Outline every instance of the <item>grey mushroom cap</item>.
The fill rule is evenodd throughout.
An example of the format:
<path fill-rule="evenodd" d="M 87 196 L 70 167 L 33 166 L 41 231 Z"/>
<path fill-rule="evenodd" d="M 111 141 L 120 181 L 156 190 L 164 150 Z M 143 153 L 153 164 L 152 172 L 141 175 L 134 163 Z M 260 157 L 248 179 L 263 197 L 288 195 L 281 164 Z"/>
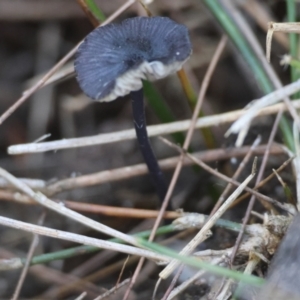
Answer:
<path fill-rule="evenodd" d="M 86 95 L 93 99 L 100 101 L 110 101 L 134 91 L 139 90 L 142 86 L 142 79 L 155 80 L 165 77 L 179 70 L 191 54 L 192 50 L 187 28 L 183 25 L 177 23 L 166 17 L 137 17 L 124 20 L 121 24 L 111 24 L 96 28 L 87 36 L 79 47 L 75 60 L 75 70 L 77 74 L 77 79 L 81 88 Z"/>

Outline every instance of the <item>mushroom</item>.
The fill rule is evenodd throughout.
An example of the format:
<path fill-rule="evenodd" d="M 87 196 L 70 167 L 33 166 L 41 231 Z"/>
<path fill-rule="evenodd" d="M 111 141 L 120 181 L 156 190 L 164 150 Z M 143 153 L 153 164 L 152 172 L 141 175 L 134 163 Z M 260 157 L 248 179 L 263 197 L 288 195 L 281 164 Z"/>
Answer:
<path fill-rule="evenodd" d="M 167 185 L 151 147 L 147 133 L 144 110 L 142 80 L 146 79 L 152 81 L 163 78 L 179 70 L 191 54 L 191 45 L 187 28 L 166 17 L 133 17 L 125 20 L 119 24 L 111 24 L 96 28 L 87 36 L 79 47 L 75 60 L 75 69 L 79 85 L 85 94 L 96 101 L 107 102 L 126 95 L 131 94 L 134 123 L 139 146 L 152 178 L 160 200 L 163 201 L 167 190 Z"/>

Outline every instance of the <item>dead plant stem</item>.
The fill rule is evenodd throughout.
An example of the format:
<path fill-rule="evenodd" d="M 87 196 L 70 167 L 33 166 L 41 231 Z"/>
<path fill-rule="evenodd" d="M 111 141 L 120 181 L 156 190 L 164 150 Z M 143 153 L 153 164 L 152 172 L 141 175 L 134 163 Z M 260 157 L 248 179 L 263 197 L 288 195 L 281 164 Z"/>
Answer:
<path fill-rule="evenodd" d="M 264 171 L 265 171 L 266 164 L 269 157 L 269 150 L 274 140 L 278 127 L 280 120 L 282 116 L 283 112 L 281 109 L 278 113 L 274 123 L 272 129 L 268 142 L 268 145 L 265 153 L 263 157 L 262 163 L 259 170 L 258 176 L 257 176 L 255 185 L 258 185 L 262 179 Z M 230 258 L 231 265 L 232 265 L 240 244 L 242 240 L 243 235 L 245 231 L 246 226 L 249 220 L 251 213 L 252 210 L 254 206 L 256 197 L 253 193 L 252 195 L 248 205 L 243 221 L 243 223 L 241 231 L 240 231 L 238 236 Z M 266 208 L 270 208 L 268 207 L 267 207 L 264 205 Z"/>
<path fill-rule="evenodd" d="M 211 61 L 202 83 L 199 94 L 197 102 L 192 118 L 191 125 L 188 131 L 186 138 L 184 142 L 183 149 L 187 150 L 189 146 L 195 127 L 196 122 L 202 105 L 207 88 L 214 70 L 216 66 L 222 52 L 226 45 L 227 37 L 224 35 L 219 43 L 217 48 Z M 183 164 L 184 155 L 181 155 L 179 159 L 171 180 L 169 187 L 158 216 L 153 227 L 152 232 L 149 238 L 149 241 L 153 241 L 157 229 L 163 217 L 163 215 L 168 205 Z M 123 299 L 126 300 L 129 294 L 129 292 L 135 282 L 144 261 L 143 257 L 139 262 L 138 266 L 134 273 L 129 287 Z"/>

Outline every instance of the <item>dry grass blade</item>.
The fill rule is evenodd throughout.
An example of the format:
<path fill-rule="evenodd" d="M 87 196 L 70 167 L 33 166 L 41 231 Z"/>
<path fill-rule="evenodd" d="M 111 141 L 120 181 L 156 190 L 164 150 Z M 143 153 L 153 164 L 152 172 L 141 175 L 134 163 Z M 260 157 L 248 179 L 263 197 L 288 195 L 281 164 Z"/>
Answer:
<path fill-rule="evenodd" d="M 72 62 L 68 62 L 70 63 L 67 63 L 57 71 L 47 80 L 45 82 L 42 87 L 39 88 L 39 89 L 53 83 L 61 82 L 73 76 L 75 76 L 74 63 Z M 46 72 L 45 74 L 39 75 L 34 77 L 27 82 L 26 86 L 30 87 L 29 88 L 34 85 L 45 76 Z M 25 90 L 24 93 L 27 93 L 28 91 L 29 90 Z"/>
<path fill-rule="evenodd" d="M 171 300 L 175 298 L 177 295 L 181 293 L 186 289 L 194 282 L 200 277 L 205 274 L 205 271 L 201 270 L 194 275 L 182 283 L 172 290 L 167 299 L 167 300 Z M 222 258 L 216 258 L 211 261 L 211 264 L 216 265 L 217 265 L 223 262 L 224 260 L 223 256 Z"/>
<path fill-rule="evenodd" d="M 256 169 L 256 161 L 255 159 L 252 172 L 241 184 L 222 205 L 216 212 L 205 224 L 198 233 L 192 240 L 192 241 L 185 246 L 180 252 L 181 255 L 187 255 L 191 254 L 200 243 L 204 240 L 208 230 L 210 230 L 215 223 L 224 213 L 245 188 L 255 175 Z M 169 277 L 169 276 L 179 264 L 179 262 L 173 259 L 166 268 L 159 274 L 160 278 L 165 279 Z"/>
<path fill-rule="evenodd" d="M 238 187 L 241 184 L 235 180 L 234 180 L 210 167 L 202 161 L 198 159 L 194 156 L 189 153 L 185 152 L 185 155 L 195 163 L 205 170 L 219 178 Z M 291 206 L 284 203 L 283 204 L 278 201 L 275 200 L 256 191 L 248 187 L 245 187 L 245 190 L 253 195 L 259 199 L 259 200 L 268 202 L 273 204 L 287 212 L 293 215 L 295 214 L 295 210 Z M 162 138 L 161 138 L 164 142 L 173 148 L 182 153 L 182 149 L 176 145 Z"/>
<path fill-rule="evenodd" d="M 39 143 L 34 143 L 15 145 L 8 147 L 8 153 L 12 155 L 31 153 L 35 153 L 56 150 L 82 147 L 105 144 L 123 141 L 135 138 L 135 131 L 132 129 L 117 132 L 100 134 L 93 136 L 80 138 L 66 139 L 55 141 Z M 223 125 L 229 123 L 238 119 L 248 112 L 244 110 L 238 110 L 216 115 L 203 117 L 198 119 L 195 125 L 195 128 L 200 128 Z M 150 137 L 184 131 L 189 129 L 191 125 L 191 120 L 185 120 L 166 124 L 147 126 L 147 130 Z M 256 111 L 257 116 L 262 116 L 276 113 L 282 109 L 286 110 L 286 104 L 277 104 L 266 108 L 261 108 Z M 295 109 L 300 109 L 300 100 L 296 100 L 291 103 Z"/>
<path fill-rule="evenodd" d="M 257 0 L 250 0 L 242 3 L 242 7 L 256 22 L 261 28 L 261 29 L 267 33 L 269 27 L 267 22 L 270 22 L 275 19 L 275 17 L 267 7 L 261 2 Z M 284 35 L 275 35 L 274 37 L 278 43 L 279 43 L 286 49 L 288 49 L 289 45 L 288 41 L 288 37 Z"/>
<path fill-rule="evenodd" d="M 261 141 L 261 137 L 257 137 L 253 143 L 249 151 L 243 159 L 241 163 L 239 165 L 237 169 L 234 174 L 233 173 L 232 179 L 236 180 L 242 171 L 245 167 L 247 163 L 252 155 L 255 149 L 259 144 Z M 232 187 L 232 184 L 229 183 L 225 188 L 219 198 L 211 212 L 210 215 L 213 215 L 223 202 L 226 198 L 227 194 L 228 194 Z"/>
<path fill-rule="evenodd" d="M 41 87 L 42 87 L 47 80 L 62 66 L 74 55 L 79 45 L 79 44 L 74 48 L 63 58 L 41 79 L 33 86 L 29 89 L 5 112 L 0 116 L 0 124 L 2 124 L 16 109 L 20 106 L 35 92 Z"/>
<path fill-rule="evenodd" d="M 21 274 L 17 285 L 13 295 L 12 298 L 12 300 L 14 300 L 18 299 L 27 274 L 29 269 L 31 260 L 34 254 L 34 250 L 35 250 L 38 244 L 39 236 L 36 234 L 34 234 L 33 237 L 28 253 L 26 258 L 26 262 L 23 269 Z M 40 217 L 38 221 L 38 223 L 39 225 L 43 223 L 45 218 L 45 213 L 43 212 Z"/>
<path fill-rule="evenodd" d="M 228 131 L 226 133 L 226 137 L 233 133 L 239 133 L 243 128 L 249 124 L 258 113 L 260 109 L 273 104 L 285 98 L 286 97 L 291 95 L 300 90 L 300 80 L 287 85 L 261 98 L 254 101 L 249 109 L 246 110 L 245 114 L 232 124 Z"/>
<path fill-rule="evenodd" d="M 141 164 L 134 166 L 130 166 L 114 169 L 86 175 L 80 176 L 73 178 L 64 179 L 50 185 L 43 190 L 49 195 L 53 195 L 64 191 L 76 188 L 84 187 L 127 179 L 136 176 L 142 175 L 147 173 L 147 169 L 145 164 Z M 227 150 L 221 149 L 212 150 L 193 154 L 193 156 L 203 161 L 207 162 L 216 160 L 227 159 L 231 158 L 232 156 L 239 157 L 247 153 L 248 147 L 244 147 L 239 149 L 233 148 L 229 153 Z M 163 160 L 159 161 L 160 165 L 163 170 L 175 168 L 180 157 L 176 157 L 170 158 Z M 273 154 L 277 153 L 279 154 L 283 152 L 280 146 L 273 145 L 275 146 L 271 149 Z M 265 148 L 263 147 L 257 147 L 256 151 L 252 152 L 255 154 L 264 154 Z M 189 165 L 193 162 L 191 160 L 184 158 L 182 164 L 185 165 Z M 207 152 L 207 156 L 205 155 Z"/>
<path fill-rule="evenodd" d="M 0 216 L 0 224 L 2 225 L 37 234 L 64 240 L 70 241 L 81 244 L 94 246 L 103 249 L 107 249 L 119 252 L 144 257 L 156 261 L 169 261 L 168 257 L 163 255 L 157 254 L 151 251 L 142 249 L 136 247 L 124 245 L 116 243 L 89 237 L 82 235 L 72 233 L 35 225 L 3 217 Z"/>
<path fill-rule="evenodd" d="M 95 300 L 100 300 L 104 299 L 108 297 L 114 293 L 116 293 L 116 291 L 128 284 L 130 281 L 130 279 L 125 279 L 124 281 L 118 284 L 111 289 L 105 293 L 94 299 Z"/>
<path fill-rule="evenodd" d="M 246 22 L 240 11 L 236 9 L 236 7 L 230 1 L 226 0 L 222 0 L 223 3 L 231 13 L 233 18 L 248 42 L 250 46 L 259 60 L 261 66 L 264 70 L 272 84 L 274 88 L 278 90 L 282 88 L 283 86 L 278 76 L 267 60 L 264 56 L 263 50 L 258 40 L 250 26 L 248 22 Z M 289 112 L 292 117 L 296 122 L 299 129 L 300 129 L 300 120 L 297 112 L 293 106 L 291 100 L 287 96 L 282 98 L 287 107 Z M 240 139 L 236 145 L 239 146 L 243 143 L 243 139 L 242 135 L 245 135 L 246 130 L 241 130 L 238 139 Z M 245 123 L 245 127 L 250 126 L 250 122 L 246 124 Z M 277 113 L 282 113 L 281 110 Z"/>
<path fill-rule="evenodd" d="M 259 188 L 263 186 L 272 179 L 275 175 L 275 173 L 271 173 L 270 175 L 263 180 L 258 183 L 260 184 L 255 185 L 254 190 L 258 190 Z M 280 166 L 276 171 L 278 173 L 282 171 L 285 167 L 291 163 L 294 158 L 295 157 L 291 157 Z M 237 199 L 237 201 L 233 204 L 236 204 L 245 199 L 251 194 L 247 192 Z"/>
<path fill-rule="evenodd" d="M 300 25 L 297 21 L 297 23 L 290 23 L 292 22 L 286 23 L 281 23 L 269 22 L 268 25 L 268 29 L 266 41 L 266 57 L 268 61 L 269 62 L 270 62 L 271 50 L 272 39 L 274 32 L 300 33 Z"/>
<path fill-rule="evenodd" d="M 110 182 L 122 180 L 142 175 L 147 174 L 147 169 L 145 164 L 134 165 L 118 168 L 80 176 L 73 178 L 64 179 L 48 185 L 46 181 L 37 179 L 17 178 L 20 180 L 31 188 L 35 190 L 45 191 L 49 196 L 65 190 Z M 230 149 L 230 152 L 226 149 L 221 148 L 207 151 L 202 151 L 193 153 L 193 156 L 204 162 L 209 162 L 217 160 L 224 160 L 229 159 L 232 157 L 241 157 L 246 155 L 250 149 L 248 145 L 240 148 L 234 148 Z M 159 160 L 160 167 L 164 170 L 173 169 L 176 165 L 179 157 L 176 156 L 165 159 Z M 270 154 L 275 155 L 285 154 L 285 150 L 280 145 L 274 144 L 270 149 Z M 266 145 L 256 146 L 253 154 L 257 156 L 265 154 L 266 149 Z M 4 189 L 13 189 L 14 187 L 3 178 L 0 177 L 0 187 Z M 190 159 L 186 158 L 183 162 L 184 167 L 190 165 L 193 163 Z M 1 195 L 5 196 L 5 191 L 1 191 Z M 17 196 L 14 200 L 18 201 Z M 19 202 L 22 202 L 21 197 Z M 26 202 L 25 198 L 23 202 Z"/>
<path fill-rule="evenodd" d="M 298 211 L 300 208 L 300 151 L 299 132 L 298 128 L 295 123 L 294 121 L 293 128 L 294 141 L 296 156 L 293 162 L 293 164 L 295 168 L 296 183 L 297 197 L 297 205 Z"/>
<path fill-rule="evenodd" d="M 69 209 L 60 204 L 50 200 L 46 196 L 39 192 L 35 192 L 24 183 L 22 182 L 2 168 L 0 168 L 0 176 L 4 177 L 8 181 L 18 189 L 31 198 L 43 206 L 48 208 L 58 213 L 76 221 L 93 229 L 101 232 L 111 236 L 119 238 L 133 245 L 137 244 L 135 239 L 125 234 L 111 228 L 84 216 Z"/>
<path fill-rule="evenodd" d="M 87 294 L 88 293 L 84 292 L 81 294 L 76 298 L 73 300 L 80 300 L 84 299 Z"/>
<path fill-rule="evenodd" d="M 263 157 L 263 160 L 259 170 L 255 185 L 257 186 L 261 180 L 263 176 L 265 168 L 266 165 L 269 157 L 269 151 L 271 144 L 272 144 L 275 137 L 280 120 L 282 116 L 282 110 L 280 110 L 277 114 L 275 121 L 273 124 L 271 133 L 268 142 L 268 146 L 265 153 Z M 243 235 L 247 224 L 250 217 L 251 212 L 254 206 L 255 202 L 256 199 L 254 195 L 252 195 L 247 208 L 244 219 L 243 220 L 243 225 L 242 229 L 237 238 L 231 257 L 231 263 L 233 263 L 236 254 L 242 240 Z M 271 205 L 264 203 L 262 203 L 265 207 L 268 210 L 274 213 L 278 213 L 277 212 L 276 210 L 271 210 L 273 209 Z"/>

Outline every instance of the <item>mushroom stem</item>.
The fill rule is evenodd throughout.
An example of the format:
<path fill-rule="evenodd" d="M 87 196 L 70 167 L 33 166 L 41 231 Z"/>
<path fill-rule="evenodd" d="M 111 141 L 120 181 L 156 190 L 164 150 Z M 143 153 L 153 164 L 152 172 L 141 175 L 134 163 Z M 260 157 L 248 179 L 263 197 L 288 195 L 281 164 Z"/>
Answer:
<path fill-rule="evenodd" d="M 141 90 L 131 92 L 132 106 L 133 115 L 136 134 L 140 149 L 151 176 L 158 195 L 161 202 L 162 203 L 165 197 L 167 190 L 167 184 L 164 176 L 160 168 L 156 157 L 153 152 L 149 139 L 146 126 L 145 114 L 143 96 L 143 89 L 139 89 Z"/>

